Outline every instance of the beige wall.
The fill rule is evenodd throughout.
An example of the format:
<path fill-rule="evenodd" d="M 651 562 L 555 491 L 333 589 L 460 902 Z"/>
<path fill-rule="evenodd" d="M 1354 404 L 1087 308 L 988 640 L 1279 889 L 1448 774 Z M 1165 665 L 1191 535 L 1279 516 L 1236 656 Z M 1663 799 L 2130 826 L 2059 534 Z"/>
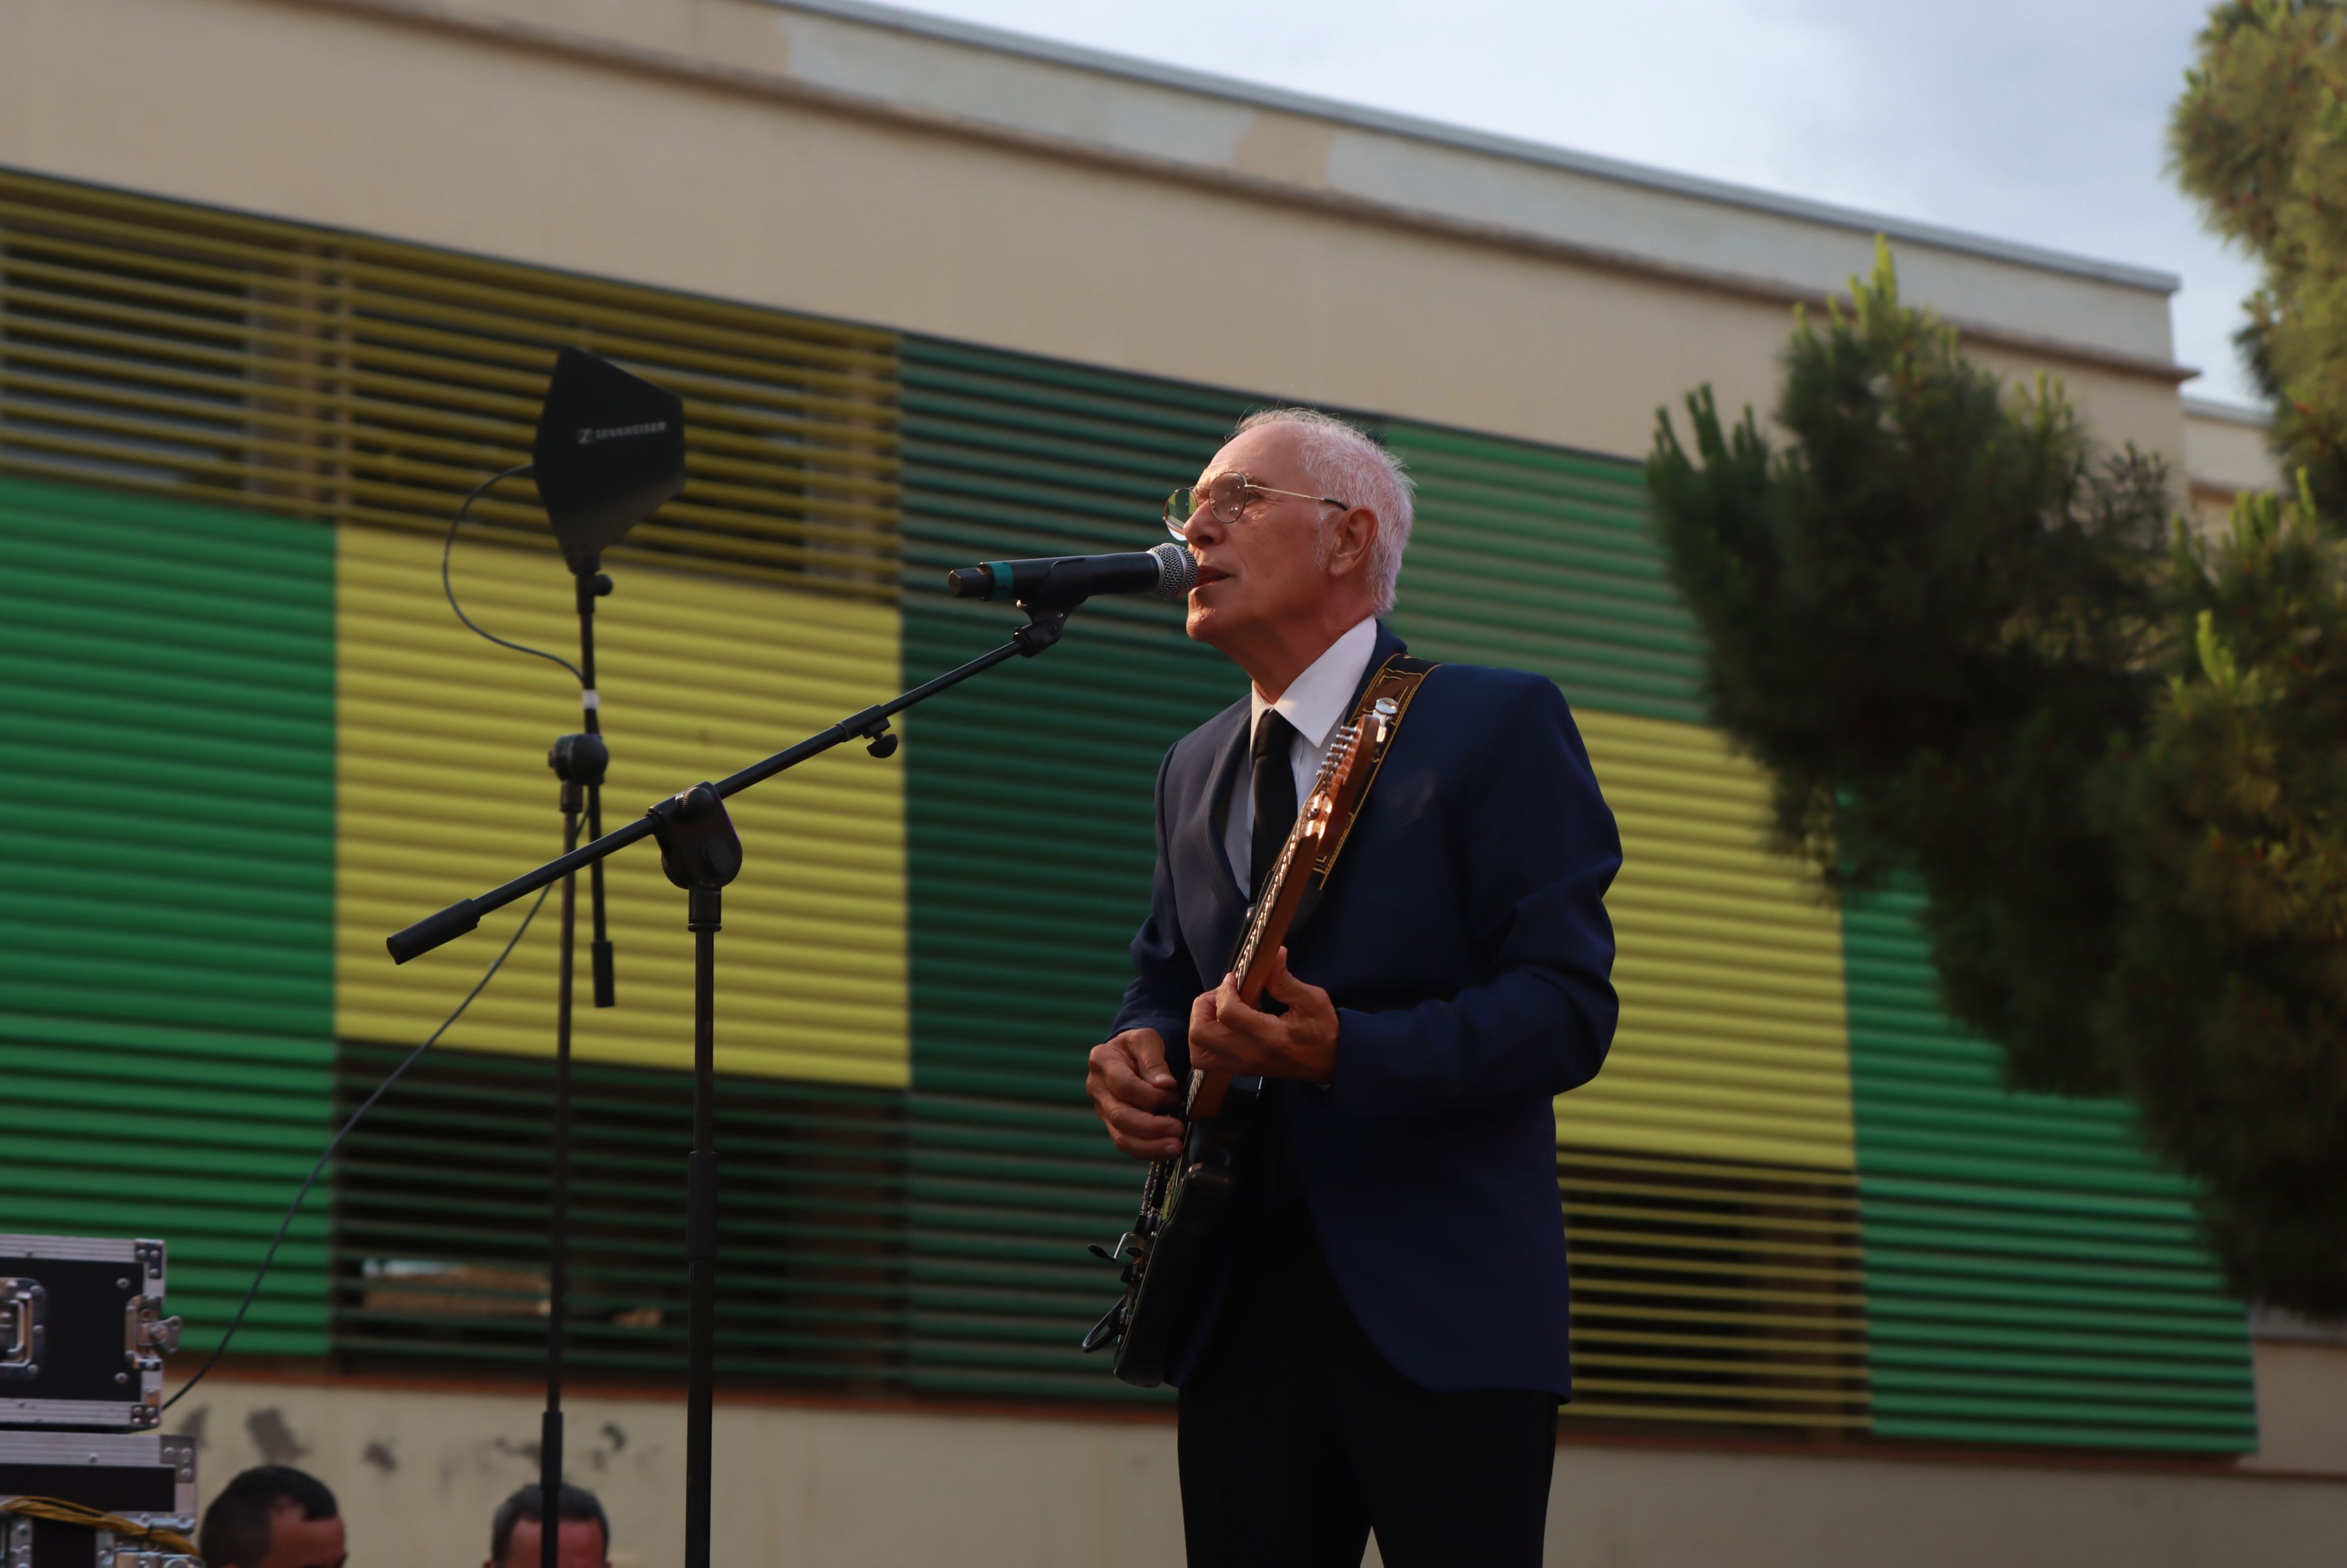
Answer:
<path fill-rule="evenodd" d="M 713 1560 L 722 1564 L 873 1565 L 1145 1564 L 1178 1562 L 1163 1546 L 1179 1539 L 1170 1425 L 976 1417 L 936 1417 L 729 1403 L 716 1415 Z M 537 1481 L 540 1398 L 526 1392 L 434 1392 L 211 1379 L 170 1414 L 166 1428 L 200 1435 L 199 1485 L 206 1502 L 243 1466 L 284 1461 L 310 1469 L 335 1491 L 349 1527 L 354 1568 L 462 1568 L 484 1561 L 493 1510 L 515 1487 Z M 613 1522 L 614 1568 L 668 1568 L 681 1560 L 683 1411 L 681 1400 L 583 1398 L 566 1402 L 568 1478 L 597 1491 Z"/>
<path fill-rule="evenodd" d="M 1242 184 L 1047 150 L 794 97 L 787 54 L 771 43 L 772 9 L 743 0 L 491 0 L 429 5 L 301 4 L 292 0 L 10 0 L 0 56 L 0 163 L 259 212 L 1156 374 L 1357 406 L 1637 457 L 1650 446 L 1655 410 L 1709 380 L 1727 408 L 1768 404 L 1789 315 L 1784 302 L 1563 259 L 1512 243 L 1317 208 L 1280 190 L 1276 159 Z M 2057 366 L 2102 433 L 2181 456 L 2181 427 L 2168 379 L 2074 362 Z M 2043 355 L 2004 349 L 1999 364 L 2032 369 Z M 400 12 L 469 19 L 467 26 L 421 26 Z"/>
<path fill-rule="evenodd" d="M 2253 1468 L 2347 1478 L 2347 1339 L 2298 1341 L 2261 1337 L 2255 1344 L 2255 1358 L 2260 1451 L 2244 1463 Z"/>
<path fill-rule="evenodd" d="M 1722 1568 L 2273 1568 L 2336 1563 L 2347 1532 L 2347 1481 L 2245 1476 L 2215 1469 L 2086 1467 L 1856 1458 L 1574 1441 L 1559 1447 L 1547 1561 L 1555 1565 Z M 715 1556 L 723 1564 L 820 1564 L 824 1568 L 1174 1568 L 1182 1561 L 1173 1430 L 1169 1422 L 728 1403 L 718 1410 Z M 200 1481 L 207 1501 L 239 1468 L 265 1460 L 302 1464 L 335 1488 L 349 1522 L 355 1568 L 463 1568 L 485 1556 L 487 1521 L 497 1501 L 535 1476 L 538 1399 L 527 1390 L 445 1392 L 220 1378 L 190 1397 L 168 1424 L 200 1431 Z M 667 1568 L 681 1539 L 682 1405 L 668 1399 L 595 1398 L 570 1403 L 570 1476 L 600 1491 L 615 1520 L 616 1568 Z"/>
<path fill-rule="evenodd" d="M 2183 405 L 2185 449 L 2194 516 L 2204 528 L 2223 528 L 2236 497 L 2245 491 L 2275 489 L 2286 483 L 2280 464 L 2268 445 L 2268 421 L 2260 412 L 2188 399 Z"/>
<path fill-rule="evenodd" d="M 2281 482 L 2280 466 L 2268 445 L 2268 422 L 2262 413 L 2188 399 L 2184 405 L 2184 436 L 2188 472 L 2195 484 L 2231 491 L 2273 488 Z"/>

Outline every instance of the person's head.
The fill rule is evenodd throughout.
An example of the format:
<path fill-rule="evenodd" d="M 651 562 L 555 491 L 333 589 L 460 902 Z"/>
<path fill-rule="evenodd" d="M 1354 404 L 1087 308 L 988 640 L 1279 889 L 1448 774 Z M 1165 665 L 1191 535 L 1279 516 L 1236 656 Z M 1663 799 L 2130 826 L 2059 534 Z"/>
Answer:
<path fill-rule="evenodd" d="M 249 1469 L 235 1476 L 214 1500 L 202 1519 L 198 1546 L 208 1568 L 341 1568 L 346 1558 L 344 1529 L 333 1493 L 314 1477 L 290 1466 L 268 1465 Z"/>
<path fill-rule="evenodd" d="M 610 1530 L 607 1517 L 594 1492 L 567 1482 L 560 1489 L 557 1503 L 558 1558 L 560 1568 L 608 1568 Z M 520 1487 L 498 1507 L 492 1522 L 491 1554 L 484 1568 L 538 1568 L 542 1556 L 544 1517 L 541 1486 L 534 1483 Z"/>
<path fill-rule="evenodd" d="M 1189 600 L 1188 632 L 1253 670 L 1265 649 L 1303 651 L 1308 659 L 1358 620 L 1389 611 L 1413 521 L 1412 482 L 1394 457 L 1364 432 L 1331 415 L 1306 408 L 1273 408 L 1245 418 L 1199 476 L 1197 503 L 1183 530 L 1200 565 L 1198 582 Z"/>

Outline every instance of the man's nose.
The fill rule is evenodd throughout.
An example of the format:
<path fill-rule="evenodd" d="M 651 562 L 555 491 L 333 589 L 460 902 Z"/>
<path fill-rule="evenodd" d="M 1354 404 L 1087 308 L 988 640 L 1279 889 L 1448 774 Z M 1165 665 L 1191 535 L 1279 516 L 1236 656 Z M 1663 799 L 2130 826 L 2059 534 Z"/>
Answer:
<path fill-rule="evenodd" d="M 1228 529 L 1216 517 L 1211 507 L 1200 507 L 1183 526 L 1183 535 L 1194 550 L 1202 546 L 1220 543 L 1228 537 Z"/>

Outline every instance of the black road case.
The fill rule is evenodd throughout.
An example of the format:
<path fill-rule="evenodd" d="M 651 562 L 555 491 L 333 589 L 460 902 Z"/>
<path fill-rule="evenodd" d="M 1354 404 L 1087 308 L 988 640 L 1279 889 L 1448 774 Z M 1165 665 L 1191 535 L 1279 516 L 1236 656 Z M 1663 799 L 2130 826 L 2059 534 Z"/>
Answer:
<path fill-rule="evenodd" d="M 177 1347 L 179 1322 L 162 1314 L 167 1283 L 165 1246 L 161 1241 L 0 1235 L 0 1427 L 149 1430 L 159 1425 L 164 1355 Z"/>
<path fill-rule="evenodd" d="M 196 1445 L 194 1439 L 157 1433 L 0 1430 L 0 1563 L 8 1568 L 202 1568 L 197 1558 L 144 1537 L 138 1531 L 165 1530 L 192 1540 L 197 1529 Z M 122 1532 L 14 1512 L 19 1499 L 54 1500 L 117 1516 L 138 1530 Z"/>

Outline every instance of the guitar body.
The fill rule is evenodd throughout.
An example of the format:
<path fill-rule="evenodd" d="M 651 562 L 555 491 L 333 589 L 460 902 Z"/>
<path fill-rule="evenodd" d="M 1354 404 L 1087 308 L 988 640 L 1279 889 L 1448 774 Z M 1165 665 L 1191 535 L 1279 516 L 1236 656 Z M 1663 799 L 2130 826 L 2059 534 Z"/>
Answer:
<path fill-rule="evenodd" d="M 1183 1154 L 1151 1166 L 1134 1225 L 1111 1248 L 1093 1245 L 1093 1255 L 1122 1266 L 1124 1293 L 1081 1340 L 1086 1352 L 1115 1344 L 1114 1373 L 1129 1385 L 1161 1385 L 1196 1317 L 1243 1201 L 1246 1153 L 1266 1091 L 1263 1080 L 1194 1069 L 1184 1106 L 1187 1127 Z M 1257 1007 L 1279 950 L 1309 900 L 1320 895 L 1403 710 L 1430 666 L 1396 656 L 1372 681 L 1352 722 L 1340 727 L 1275 867 L 1266 880 L 1229 968 L 1242 1000 Z"/>
<path fill-rule="evenodd" d="M 1136 1229 L 1148 1225 L 1147 1267 L 1133 1274 L 1129 1296 L 1111 1312 L 1123 1315 L 1112 1368 L 1119 1378 L 1136 1387 L 1156 1387 L 1163 1381 L 1185 1326 L 1195 1319 L 1223 1242 L 1236 1222 L 1245 1178 L 1242 1163 L 1262 1102 L 1263 1080 L 1235 1077 L 1216 1118 L 1191 1122 L 1183 1155 L 1153 1168 Z M 1162 1187 L 1162 1201 L 1148 1205 L 1147 1194 Z"/>

